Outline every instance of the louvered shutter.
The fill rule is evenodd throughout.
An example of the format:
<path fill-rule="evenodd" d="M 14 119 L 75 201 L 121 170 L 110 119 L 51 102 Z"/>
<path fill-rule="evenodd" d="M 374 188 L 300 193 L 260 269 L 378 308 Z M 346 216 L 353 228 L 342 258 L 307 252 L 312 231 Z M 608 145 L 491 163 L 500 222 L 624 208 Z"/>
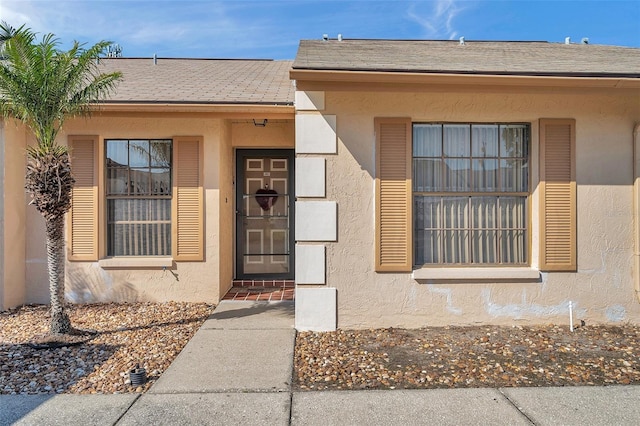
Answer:
<path fill-rule="evenodd" d="M 200 261 L 204 260 L 203 210 L 202 141 L 199 137 L 175 137 L 173 151 L 174 151 L 172 239 L 172 256 L 177 261 Z"/>
<path fill-rule="evenodd" d="M 540 180 L 541 190 L 540 194 L 541 206 L 540 212 L 541 222 L 541 238 L 540 269 L 544 271 L 576 271 L 577 265 L 576 234 L 577 230 L 576 215 L 575 146 L 575 120 L 569 119 L 542 119 L 540 123 Z"/>
<path fill-rule="evenodd" d="M 69 142 L 72 171 L 75 181 L 72 193 L 72 205 L 68 217 L 68 260 L 73 261 L 98 261 L 98 217 L 99 205 L 98 182 L 98 136 L 69 136 Z"/>
<path fill-rule="evenodd" d="M 376 250 L 375 269 L 379 272 L 408 272 L 412 270 L 412 263 L 411 201 L 412 197 L 411 188 L 411 120 L 407 118 L 379 118 L 375 120 L 376 144 L 376 230 Z"/>

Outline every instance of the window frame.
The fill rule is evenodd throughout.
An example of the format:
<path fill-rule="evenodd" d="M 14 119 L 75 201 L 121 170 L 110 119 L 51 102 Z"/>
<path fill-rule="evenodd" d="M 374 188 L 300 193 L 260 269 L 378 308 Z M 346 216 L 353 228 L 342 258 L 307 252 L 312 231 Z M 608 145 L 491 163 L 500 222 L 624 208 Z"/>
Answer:
<path fill-rule="evenodd" d="M 425 268 L 519 268 L 531 266 L 532 250 L 532 185 L 532 164 L 533 126 L 531 122 L 474 122 L 426 121 L 411 121 L 411 174 L 412 178 L 411 193 L 411 213 L 413 218 L 411 224 L 411 231 L 413 239 L 412 250 L 412 262 L 414 271 Z M 473 263 L 473 231 L 477 229 L 486 230 L 486 228 L 477 228 L 472 225 L 473 215 L 471 207 L 473 197 L 491 197 L 497 200 L 502 197 L 524 198 L 523 218 L 524 228 L 513 227 L 506 230 L 514 231 L 523 230 L 524 261 L 520 263 Z M 417 222 L 416 197 L 440 197 L 440 204 L 445 197 L 458 197 L 467 199 L 468 205 L 464 220 L 468 222 L 464 228 L 446 227 L 442 221 L 436 229 L 438 233 L 449 230 L 467 231 L 467 240 L 465 244 L 468 250 L 469 262 L 463 263 L 445 263 L 442 258 L 438 263 L 421 263 L 417 262 L 418 235 Z M 440 158 L 443 165 L 445 159 L 467 160 L 470 164 L 469 170 L 473 171 L 473 161 L 481 158 L 495 160 L 498 165 L 498 169 L 496 181 L 496 191 L 474 191 L 472 178 L 467 186 L 469 190 L 459 191 L 454 190 L 446 191 L 418 191 L 414 189 L 417 185 L 415 181 L 415 158 Z M 440 125 L 442 141 L 440 157 L 415 156 L 414 142 L 415 128 L 421 125 Z M 508 158 L 523 160 L 523 165 L 527 166 L 527 174 L 525 183 L 527 191 L 515 191 L 511 192 L 502 190 L 501 185 L 500 161 Z M 473 155 L 473 125 L 493 125 L 498 126 L 498 148 L 496 157 L 478 157 Z M 468 156 L 462 157 L 445 156 L 444 142 L 445 136 L 444 131 L 445 125 L 463 125 L 469 127 L 469 149 Z M 500 126 L 524 126 L 525 130 L 524 139 L 526 146 L 521 157 L 502 157 L 500 150 Z M 496 257 L 500 260 L 500 244 L 499 233 L 504 230 L 500 213 L 499 201 L 496 201 L 496 228 L 492 230 L 496 233 Z M 444 183 L 445 171 L 443 167 L 440 179 Z M 443 237 L 440 237 L 440 246 L 443 253 Z"/>
<path fill-rule="evenodd" d="M 105 259 L 133 258 L 131 259 L 152 258 L 159 259 L 172 257 L 174 248 L 173 238 L 174 216 L 173 210 L 174 198 L 174 182 L 175 162 L 174 155 L 176 138 L 168 138 L 104 138 L 102 150 L 103 157 L 102 162 L 104 184 L 103 188 L 104 212 L 103 232 L 104 238 L 104 248 Z M 153 169 L 165 169 L 168 173 L 168 195 L 154 195 L 150 189 L 144 194 L 132 194 L 129 186 L 126 194 L 111 194 L 109 190 L 109 171 L 116 168 L 107 165 L 108 157 L 109 142 L 127 142 L 127 165 L 121 169 L 127 170 L 127 180 L 131 181 L 131 171 L 146 169 L 150 172 Z M 169 226 L 165 236 L 167 253 L 159 254 L 120 254 L 110 253 L 110 238 L 109 225 L 118 223 L 123 224 L 134 224 L 134 222 Z M 109 206 L 111 200 L 168 200 L 167 220 L 158 220 L 110 221 Z M 153 141 L 169 143 L 168 158 L 169 166 L 156 166 L 152 165 L 150 149 L 147 167 L 137 167 L 131 166 L 129 145 L 133 141 L 144 141 L 150 145 Z"/>

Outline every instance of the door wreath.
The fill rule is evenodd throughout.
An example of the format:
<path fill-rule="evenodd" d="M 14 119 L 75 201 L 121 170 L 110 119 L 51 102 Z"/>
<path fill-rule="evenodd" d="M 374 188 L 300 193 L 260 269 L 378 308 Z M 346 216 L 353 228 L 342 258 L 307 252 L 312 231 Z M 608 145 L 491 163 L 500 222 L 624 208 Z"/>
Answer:
<path fill-rule="evenodd" d="M 256 200 L 259 205 L 263 211 L 268 211 L 274 206 L 278 199 L 277 191 L 270 189 L 267 183 L 264 188 L 261 188 L 256 191 Z"/>

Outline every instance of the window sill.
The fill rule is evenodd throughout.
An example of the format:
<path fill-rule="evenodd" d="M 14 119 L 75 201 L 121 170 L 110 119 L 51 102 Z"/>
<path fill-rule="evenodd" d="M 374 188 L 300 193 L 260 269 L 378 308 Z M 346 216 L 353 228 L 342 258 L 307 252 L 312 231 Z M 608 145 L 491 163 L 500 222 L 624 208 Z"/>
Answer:
<path fill-rule="evenodd" d="M 536 269 L 528 267 L 504 267 L 466 268 L 454 267 L 450 268 L 446 267 L 431 267 L 414 270 L 412 276 L 416 281 L 426 281 L 431 282 L 435 281 L 442 282 L 451 282 L 453 281 L 462 282 L 540 282 L 540 272 Z"/>
<path fill-rule="evenodd" d="M 169 268 L 173 267 L 173 258 L 169 257 L 116 257 L 98 260 L 98 265 L 104 269 L 127 268 L 145 269 L 160 268 Z"/>

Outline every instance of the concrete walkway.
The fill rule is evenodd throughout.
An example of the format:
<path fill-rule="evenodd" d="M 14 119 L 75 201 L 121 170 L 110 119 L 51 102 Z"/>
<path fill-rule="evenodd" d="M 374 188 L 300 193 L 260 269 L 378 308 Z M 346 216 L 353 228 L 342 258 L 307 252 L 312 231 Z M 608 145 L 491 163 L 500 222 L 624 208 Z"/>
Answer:
<path fill-rule="evenodd" d="M 142 395 L 42 395 L 20 396 L 0 395 L 0 425 L 18 424 L 23 425 L 301 425 L 483 425 L 633 425 L 640 424 L 640 386 L 474 389 L 296 392 L 291 391 L 295 334 L 294 325 L 294 306 L 292 302 L 223 302 L 203 325 L 168 369 L 147 393 Z"/>

